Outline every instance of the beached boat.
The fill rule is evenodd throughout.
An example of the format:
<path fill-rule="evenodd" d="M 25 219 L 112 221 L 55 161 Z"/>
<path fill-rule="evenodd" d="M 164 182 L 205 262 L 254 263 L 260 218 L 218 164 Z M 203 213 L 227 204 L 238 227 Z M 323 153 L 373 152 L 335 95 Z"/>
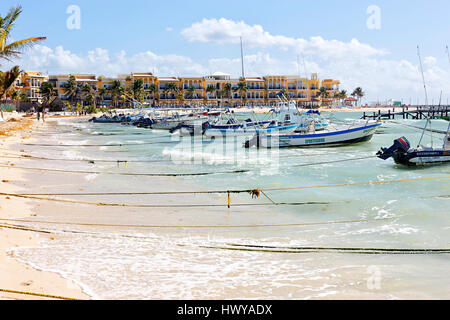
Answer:
<path fill-rule="evenodd" d="M 305 130 L 301 133 L 285 134 L 257 134 L 251 139 L 245 142 L 244 147 L 249 148 L 253 146 L 265 148 L 298 147 L 321 147 L 341 145 L 346 145 L 370 140 L 378 127 L 380 127 L 382 123 L 367 123 L 363 125 L 354 125 L 346 127 L 337 128 L 337 127 L 330 128 L 330 127 L 319 132 L 315 132 L 313 123 L 310 123 L 310 130 Z"/>

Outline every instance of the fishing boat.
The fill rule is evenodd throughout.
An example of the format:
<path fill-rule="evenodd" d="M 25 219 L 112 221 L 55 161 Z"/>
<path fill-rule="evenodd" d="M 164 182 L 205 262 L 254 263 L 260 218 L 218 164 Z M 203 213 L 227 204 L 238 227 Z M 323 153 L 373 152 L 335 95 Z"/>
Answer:
<path fill-rule="evenodd" d="M 427 120 L 417 147 L 415 148 L 411 148 L 409 141 L 404 137 L 394 140 L 394 144 L 389 148 L 383 148 L 376 154 L 381 159 L 386 160 L 392 157 L 395 163 L 408 166 L 427 165 L 435 164 L 450 163 L 450 122 L 445 134 L 443 146 L 438 148 L 422 146 L 421 144 L 425 131 L 435 132 L 431 128 L 427 129 L 428 125 L 431 127 L 431 118 L 428 114 Z M 419 46 L 418 49 L 418 53 L 420 65 L 425 92 L 425 100 L 427 105 L 428 99 L 422 64 L 420 56 Z"/>
<path fill-rule="evenodd" d="M 204 136 L 217 138 L 218 137 L 226 137 L 247 135 L 251 135 L 255 133 L 259 129 L 263 129 L 268 128 L 272 121 L 260 121 L 249 119 L 242 121 L 237 120 L 234 114 L 226 114 L 219 118 L 218 118 L 213 122 L 208 124 L 203 132 Z M 282 127 L 279 125 L 273 125 L 277 127 Z"/>
<path fill-rule="evenodd" d="M 315 130 L 318 131 L 323 130 L 330 124 L 326 120 L 322 118 L 318 110 L 309 110 L 306 112 L 300 112 L 297 107 L 294 101 L 289 101 L 285 98 L 283 94 L 279 93 L 277 97 L 281 100 L 277 105 L 278 112 L 275 112 L 276 116 L 275 117 L 274 123 L 281 123 L 287 125 L 294 124 L 298 124 L 297 132 L 301 132 L 305 128 L 313 121 L 314 121 Z M 280 98 L 283 96 L 284 100 Z"/>
<path fill-rule="evenodd" d="M 180 123 L 193 123 L 196 121 L 200 121 L 205 122 L 209 120 L 209 116 L 199 115 L 190 114 L 186 115 L 181 115 L 175 114 L 174 116 L 156 119 L 155 120 L 153 124 L 151 126 L 152 129 L 167 130 L 173 131 L 174 130 L 179 127 Z"/>
<path fill-rule="evenodd" d="M 90 122 L 99 123 L 121 123 L 125 117 L 125 115 L 121 114 L 120 115 L 110 116 L 107 115 L 103 115 L 97 118 L 98 117 L 94 117 L 89 120 Z"/>
<path fill-rule="evenodd" d="M 315 131 L 314 127 L 314 123 L 310 123 L 309 127 L 300 133 L 282 134 L 264 134 L 258 133 L 253 137 L 244 143 L 244 147 L 249 148 L 254 146 L 260 148 L 304 147 L 322 147 L 342 145 L 346 145 L 370 140 L 376 131 L 381 126 L 381 122 L 371 123 L 368 122 L 364 124 L 351 125 L 346 127 L 335 127 L 330 126 L 318 132 Z"/>
<path fill-rule="evenodd" d="M 426 165 L 435 164 L 450 163 L 450 137 L 448 133 L 444 140 L 444 144 L 442 148 L 436 148 L 420 146 L 416 148 L 411 148 L 408 140 L 404 137 L 394 140 L 394 144 L 389 148 L 383 148 L 376 154 L 380 159 L 386 160 L 392 157 L 394 159 L 395 163 L 408 166 Z"/>

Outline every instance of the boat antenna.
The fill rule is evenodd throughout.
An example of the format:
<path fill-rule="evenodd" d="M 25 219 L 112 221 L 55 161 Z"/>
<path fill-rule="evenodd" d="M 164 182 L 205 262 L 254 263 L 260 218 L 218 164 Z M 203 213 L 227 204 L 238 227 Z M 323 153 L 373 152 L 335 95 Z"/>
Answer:
<path fill-rule="evenodd" d="M 241 60 L 242 74 L 242 78 L 245 79 L 244 68 L 244 63 L 243 50 L 243 46 L 242 35 L 240 38 L 241 54 Z"/>
<path fill-rule="evenodd" d="M 419 46 L 417 46 L 417 52 L 419 59 L 421 75 L 422 75 L 423 84 L 425 93 L 425 105 L 428 106 L 428 97 L 426 85 L 424 75 L 422 62 L 420 52 Z"/>
<path fill-rule="evenodd" d="M 302 51 L 301 55 L 302 53 L 302 57 L 304 69 L 305 73 L 306 85 L 307 92 L 309 92 L 309 85 L 308 78 L 308 74 L 305 61 L 304 56 Z"/>
<path fill-rule="evenodd" d="M 424 75 L 422 62 L 420 52 L 419 46 L 417 46 L 417 52 L 419 60 L 420 69 L 422 77 L 425 95 L 425 105 L 428 106 L 428 97 L 426 85 Z M 419 147 L 421 143 L 424 136 L 424 134 L 429 123 L 431 127 L 430 116 L 430 112 L 428 112 L 427 119 L 425 126 L 420 139 L 419 142 L 418 147 Z M 432 143 L 432 138 L 431 141 Z"/>

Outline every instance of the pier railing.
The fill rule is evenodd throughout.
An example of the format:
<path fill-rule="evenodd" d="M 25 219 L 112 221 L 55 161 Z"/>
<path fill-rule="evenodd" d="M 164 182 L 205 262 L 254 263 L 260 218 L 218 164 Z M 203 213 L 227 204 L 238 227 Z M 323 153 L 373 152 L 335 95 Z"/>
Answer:
<path fill-rule="evenodd" d="M 367 112 L 363 112 L 363 115 L 361 119 L 385 120 L 389 120 L 394 119 L 401 117 L 403 119 L 424 119 L 428 117 L 432 119 L 437 119 L 443 117 L 448 117 L 450 113 L 450 106 L 402 106 L 400 107 L 392 107 L 392 109 L 385 110 L 379 110 L 372 113 Z"/>

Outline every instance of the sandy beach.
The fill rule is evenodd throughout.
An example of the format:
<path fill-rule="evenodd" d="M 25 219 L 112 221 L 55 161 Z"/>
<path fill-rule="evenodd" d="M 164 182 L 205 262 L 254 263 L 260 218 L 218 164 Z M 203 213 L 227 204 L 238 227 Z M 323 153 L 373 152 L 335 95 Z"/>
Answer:
<path fill-rule="evenodd" d="M 87 295 L 75 284 L 54 273 L 40 271 L 15 259 L 11 249 L 19 247 L 32 247 L 45 240 L 54 240 L 58 235 L 29 231 L 14 226 L 14 222 L 8 223 L 0 220 L 0 299 L 25 300 L 50 299 L 54 296 L 78 299 L 90 299 Z M 32 119 L 20 118 L 16 115 L 6 114 L 6 121 L 0 123 L 0 154 L 13 150 L 11 146 L 26 141 L 32 141 L 33 130 L 42 125 Z M 25 218 L 36 215 L 33 205 L 23 199 L 1 195 L 0 200 L 0 217 L 4 219 L 16 219 Z M 7 168 L 0 168 L 1 188 L 1 193 L 15 193 L 26 190 L 27 186 L 24 180 L 24 173 L 20 170 L 11 170 Z M 8 291 L 16 291 L 24 293 L 12 293 Z"/>
<path fill-rule="evenodd" d="M 423 237 L 414 238 L 417 212 L 397 219 L 406 219 L 400 223 L 389 218 L 403 209 L 395 207 L 402 200 L 383 198 L 383 189 L 360 189 L 366 195 L 363 203 L 349 193 L 311 190 L 298 193 L 276 193 L 268 195 L 275 201 L 311 201 L 317 205 L 297 206 L 275 209 L 264 196 L 254 200 L 249 194 L 231 195 L 232 210 L 226 208 L 226 195 L 189 195 L 117 196 L 60 197 L 73 200 L 65 203 L 18 198 L 6 194 L 11 193 L 142 192 L 244 189 L 250 187 L 337 184 L 347 180 L 349 169 L 345 166 L 327 167 L 289 172 L 286 166 L 319 161 L 323 156 L 343 158 L 336 150 L 287 150 L 281 156 L 287 161 L 283 167 L 272 166 L 273 152 L 258 154 L 259 165 L 238 148 L 239 161 L 220 162 L 224 155 L 207 144 L 196 155 L 206 158 L 205 165 L 191 164 L 192 150 L 167 146 L 167 133 L 128 126 L 86 123 L 89 116 L 78 118 L 47 117 L 45 123 L 10 113 L 0 125 L 0 153 L 3 157 L 1 171 L 0 218 L 0 299 L 152 299 L 255 299 L 267 297 L 278 299 L 330 299 L 427 298 L 446 295 L 447 287 L 435 286 L 435 276 L 447 273 L 447 265 L 437 263 L 431 255 L 422 261 L 429 269 L 416 268 L 425 281 L 420 285 L 416 283 L 417 270 L 403 267 L 417 262 L 413 256 L 391 257 L 357 256 L 323 254 L 281 255 L 277 253 L 256 253 L 218 250 L 212 247 L 225 242 L 238 243 L 329 246 L 335 243 L 345 246 L 355 243 L 368 246 L 402 246 L 406 243 L 422 243 Z M 220 174 L 202 177 L 133 177 L 133 173 L 181 173 L 213 171 L 215 166 L 219 171 L 250 169 L 246 174 Z M 343 150 L 350 153 L 373 154 L 378 146 L 390 142 L 391 136 L 378 135 L 374 139 L 385 139 Z M 371 290 L 366 282 L 368 266 L 377 266 L 383 273 L 382 290 Z M 358 182 L 368 180 L 380 172 L 377 166 L 385 163 L 369 160 L 356 163 L 361 173 L 374 170 L 358 178 Z M 89 162 L 79 159 L 131 159 L 129 164 Z M 74 146 L 93 143 L 96 148 L 55 148 L 58 143 Z M 365 221 L 361 223 L 332 225 L 334 220 Z M 166 141 L 147 148 L 144 143 L 166 137 Z M 170 158 L 171 162 L 139 163 L 139 159 L 160 161 Z M 176 208 L 191 205 L 214 205 L 207 208 Z M 428 236 L 449 234 L 439 228 Z M 128 208 L 104 205 L 108 203 L 129 204 Z M 117 147 L 103 145 L 123 142 L 129 146 Z M 304 226 L 284 228 L 276 225 L 300 224 Z M 402 174 L 389 166 L 389 174 Z M 390 194 L 402 192 L 393 185 Z M 53 158 L 58 161 L 47 161 L 37 157 Z M 126 179 L 114 174 L 130 174 Z M 234 204 L 259 205 L 254 207 L 240 206 Z M 38 170 L 26 170 L 19 167 L 32 167 Z M 333 202 L 321 205 L 324 198 Z M 64 163 L 61 158 L 76 160 Z M 438 205 L 438 210 L 445 211 L 446 207 Z M 35 155 L 33 160 L 23 155 Z"/>

